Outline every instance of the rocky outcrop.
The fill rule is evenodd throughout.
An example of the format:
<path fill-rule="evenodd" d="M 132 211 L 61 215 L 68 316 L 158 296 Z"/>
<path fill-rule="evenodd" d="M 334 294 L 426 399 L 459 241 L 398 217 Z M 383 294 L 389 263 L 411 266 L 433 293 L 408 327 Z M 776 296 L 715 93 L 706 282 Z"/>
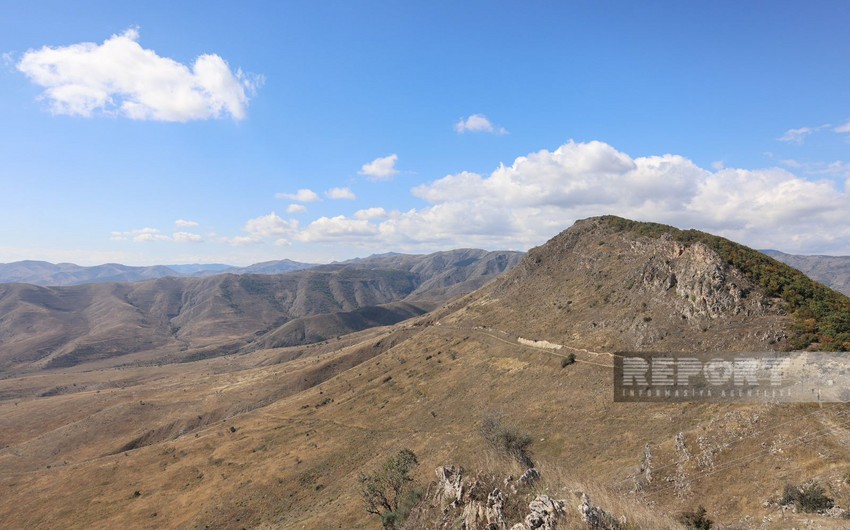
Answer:
<path fill-rule="evenodd" d="M 540 495 L 529 504 L 530 514 L 525 517 L 525 525 L 532 530 L 555 530 L 558 519 L 564 515 L 564 508 L 565 502 L 561 500 L 554 500 L 545 495 Z"/>
<path fill-rule="evenodd" d="M 509 479 L 504 481 L 505 487 L 511 490 L 507 494 L 500 486 L 500 482 L 496 477 L 483 475 L 465 478 L 463 469 L 456 466 L 444 466 L 436 469 L 437 482 L 434 489 L 435 500 L 440 510 L 440 523 L 436 524 L 430 519 L 427 524 L 429 528 L 473 530 L 509 530 L 509 518 L 516 520 L 522 516 L 522 521 L 513 525 L 510 530 L 555 530 L 558 521 L 565 517 L 565 501 L 552 499 L 545 495 L 539 495 L 529 503 L 529 512 L 524 516 L 514 511 L 512 516 L 507 513 L 508 495 L 528 495 L 528 488 L 522 491 L 541 476 L 537 469 L 529 468 L 519 480 Z"/>
<path fill-rule="evenodd" d="M 436 496 L 438 501 L 444 509 L 458 506 L 462 503 L 463 497 L 463 468 L 453 466 L 447 466 L 439 467 L 435 470 L 438 488 Z"/>
<path fill-rule="evenodd" d="M 593 506 L 587 494 L 582 494 L 579 510 L 583 521 L 586 523 L 588 530 L 621 530 L 625 528 L 615 517 L 602 509 L 603 508 Z"/>
<path fill-rule="evenodd" d="M 532 467 L 526 470 L 519 478 L 519 482 L 524 485 L 531 485 L 537 481 L 541 477 L 540 473 L 537 469 Z"/>

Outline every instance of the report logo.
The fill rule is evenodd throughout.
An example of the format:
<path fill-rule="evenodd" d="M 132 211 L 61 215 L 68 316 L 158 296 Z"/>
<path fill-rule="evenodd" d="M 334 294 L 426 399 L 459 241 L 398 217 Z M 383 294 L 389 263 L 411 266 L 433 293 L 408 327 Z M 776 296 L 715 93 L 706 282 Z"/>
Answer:
<path fill-rule="evenodd" d="M 769 353 L 668 353 L 620 352 L 614 356 L 614 400 L 618 402 L 850 402 L 850 354 L 817 352 Z"/>

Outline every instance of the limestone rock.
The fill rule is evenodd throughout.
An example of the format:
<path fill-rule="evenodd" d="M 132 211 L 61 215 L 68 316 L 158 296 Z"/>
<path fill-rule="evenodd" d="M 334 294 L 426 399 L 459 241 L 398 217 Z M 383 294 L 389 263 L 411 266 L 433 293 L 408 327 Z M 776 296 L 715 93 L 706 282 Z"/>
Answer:
<path fill-rule="evenodd" d="M 435 472 L 437 476 L 438 484 L 438 489 L 437 498 L 445 507 L 456 507 L 462 503 L 464 490 L 463 485 L 463 469 L 452 465 L 450 466 L 443 466 L 436 468 Z"/>
<path fill-rule="evenodd" d="M 554 500 L 545 495 L 539 495 L 529 504 L 530 514 L 525 517 L 525 525 L 532 530 L 552 530 L 556 529 L 557 519 L 564 514 L 564 501 Z"/>
<path fill-rule="evenodd" d="M 623 530 L 623 526 L 618 522 L 616 518 L 599 507 L 594 507 L 591 502 L 587 494 L 582 493 L 581 502 L 579 509 L 583 521 L 586 523 L 589 530 Z"/>

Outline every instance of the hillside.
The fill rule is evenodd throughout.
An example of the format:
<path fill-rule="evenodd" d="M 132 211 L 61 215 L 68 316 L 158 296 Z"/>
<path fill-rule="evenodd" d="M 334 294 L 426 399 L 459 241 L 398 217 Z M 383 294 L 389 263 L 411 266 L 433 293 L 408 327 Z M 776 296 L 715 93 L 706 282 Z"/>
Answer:
<path fill-rule="evenodd" d="M 762 250 L 766 255 L 793 267 L 815 280 L 850 297 L 850 256 L 795 255 L 773 250 Z"/>
<path fill-rule="evenodd" d="M 365 264 L 335 264 L 282 274 L 229 274 L 198 278 L 162 278 L 145 282 L 92 284 L 48 288 L 22 284 L 0 284 L 0 371 L 53 367 L 60 368 L 88 362 L 171 362 L 234 352 L 253 342 L 291 345 L 323 340 L 376 325 L 389 325 L 423 312 L 457 292 L 470 292 L 518 262 L 520 254 L 479 251 L 458 251 L 429 256 L 410 256 L 403 266 L 373 260 Z M 404 301 L 414 304 L 390 310 L 378 308 L 370 313 L 361 309 Z M 299 325 L 298 319 L 321 316 L 320 322 L 336 321 L 336 326 L 316 326 L 316 318 Z M 314 331 L 307 333 L 300 331 L 306 326 Z M 261 336 L 271 332 L 269 340 Z"/>
<path fill-rule="evenodd" d="M 378 529 L 381 522 L 363 509 L 357 480 L 405 447 L 414 451 L 419 463 L 412 475 L 424 495 L 406 528 L 455 528 L 485 512 L 485 503 L 498 487 L 510 504 L 504 528 L 511 528 L 539 493 L 565 502 L 567 520 L 556 528 L 589 528 L 578 515 L 582 491 L 625 528 L 682 528 L 679 515 L 702 507 L 719 528 L 844 528 L 841 512 L 850 504 L 850 428 L 847 404 L 621 403 L 612 402 L 611 355 L 622 347 L 666 351 L 755 351 L 785 348 L 796 327 L 788 303 L 749 278 L 754 271 L 738 268 L 703 241 L 678 241 L 678 234 L 614 218 L 583 220 L 527 255 L 518 266 L 477 291 L 455 299 L 427 314 L 389 327 L 373 328 L 314 345 L 267 349 L 167 366 L 38 373 L 0 380 L 0 518 L 13 528 L 193 528 Z M 489 443 L 481 428 L 494 420 L 527 441 L 527 454 L 542 476 L 530 486 L 517 484 L 525 466 Z M 781 504 L 786 487 L 816 481 L 840 509 L 827 514 L 799 513 Z M 464 467 L 470 491 L 454 509 L 441 504 L 435 468 L 452 465 Z M 519 342 L 521 338 L 560 344 L 558 351 Z M 781 283 L 798 284 L 801 280 L 778 269 Z M 577 356 L 573 365 L 562 364 L 568 352 Z"/>

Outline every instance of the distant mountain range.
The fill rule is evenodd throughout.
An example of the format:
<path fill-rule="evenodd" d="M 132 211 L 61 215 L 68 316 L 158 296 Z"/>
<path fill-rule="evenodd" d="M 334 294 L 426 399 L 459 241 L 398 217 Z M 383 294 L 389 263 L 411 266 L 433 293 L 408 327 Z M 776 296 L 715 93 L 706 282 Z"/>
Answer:
<path fill-rule="evenodd" d="M 405 255 L 375 256 L 342 263 L 314 266 L 292 262 L 270 262 L 203 277 L 163 277 L 137 282 L 115 282 L 125 270 L 118 266 L 91 267 L 103 273 L 91 284 L 46 287 L 22 283 L 0 284 L 0 371 L 31 367 L 63 367 L 99 360 L 130 362 L 118 358 L 135 353 L 134 360 L 147 361 L 166 357 L 172 361 L 210 357 L 242 350 L 312 343 L 377 326 L 388 325 L 426 312 L 452 297 L 471 292 L 520 262 L 524 253 L 463 249 L 421 256 Z M 139 275 L 164 272 L 152 267 L 156 271 L 132 270 Z M 279 274 L 270 273 L 286 267 L 302 267 Z M 33 278 L 38 270 L 37 264 L 31 267 Z"/>
<path fill-rule="evenodd" d="M 761 252 L 797 269 L 813 279 L 850 297 L 850 256 L 799 255 L 788 254 L 777 250 L 768 249 Z"/>
<path fill-rule="evenodd" d="M 135 282 L 167 277 L 201 277 L 224 273 L 241 274 L 277 274 L 310 268 L 316 265 L 285 259 L 254 264 L 246 267 L 239 267 L 223 264 L 158 265 L 144 267 L 130 266 L 112 263 L 94 266 L 81 266 L 69 263 L 61 263 L 55 264 L 42 261 L 22 261 L 0 264 L 0 283 L 24 283 L 43 286 L 68 286 L 95 283 L 124 282 Z"/>

